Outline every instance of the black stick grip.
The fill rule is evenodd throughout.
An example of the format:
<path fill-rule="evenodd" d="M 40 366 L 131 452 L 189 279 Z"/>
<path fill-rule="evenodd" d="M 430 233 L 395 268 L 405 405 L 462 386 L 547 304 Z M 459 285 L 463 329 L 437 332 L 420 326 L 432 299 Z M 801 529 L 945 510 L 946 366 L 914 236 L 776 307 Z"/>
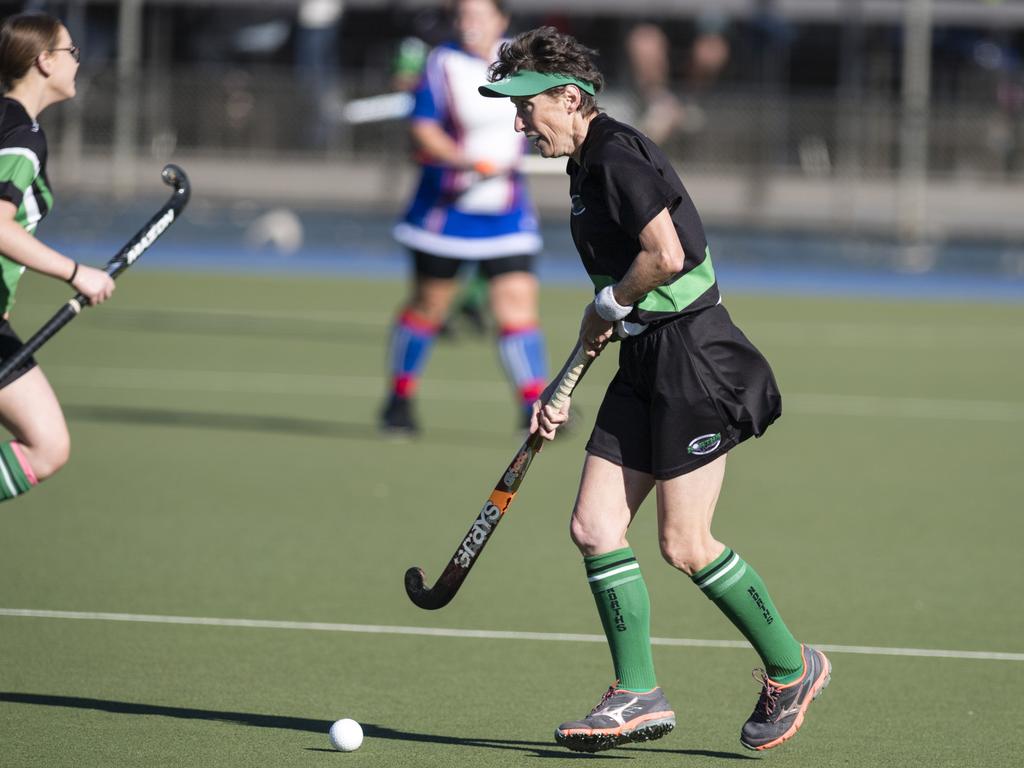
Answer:
<path fill-rule="evenodd" d="M 19 367 L 47 341 L 74 318 L 80 310 L 82 305 L 76 303 L 80 299 L 84 301 L 84 297 L 79 294 L 60 309 L 13 355 L 0 365 L 0 386 L 2 386 L 8 375 Z"/>

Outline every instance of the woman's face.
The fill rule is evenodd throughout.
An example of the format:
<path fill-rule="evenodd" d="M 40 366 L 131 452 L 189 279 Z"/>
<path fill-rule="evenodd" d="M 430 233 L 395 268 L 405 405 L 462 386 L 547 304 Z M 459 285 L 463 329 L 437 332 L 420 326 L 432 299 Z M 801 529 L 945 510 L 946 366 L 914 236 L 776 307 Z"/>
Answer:
<path fill-rule="evenodd" d="M 71 98 L 76 94 L 75 77 L 79 68 L 78 57 L 78 49 L 74 44 L 70 34 L 66 28 L 62 26 L 58 35 L 57 41 L 50 50 L 42 52 L 40 55 L 45 58 L 49 75 L 48 84 L 63 100 Z"/>
<path fill-rule="evenodd" d="M 508 20 L 497 8 L 491 0 L 461 0 L 457 3 L 454 25 L 460 41 L 465 48 L 484 56 L 490 56 L 493 49 L 507 29 Z"/>
<path fill-rule="evenodd" d="M 541 156 L 550 158 L 572 155 L 576 150 L 573 116 L 576 112 L 567 96 L 568 88 L 561 92 L 544 92 L 528 98 L 522 97 L 512 97 L 511 101 L 516 108 L 515 128 L 516 132 L 523 132 Z"/>

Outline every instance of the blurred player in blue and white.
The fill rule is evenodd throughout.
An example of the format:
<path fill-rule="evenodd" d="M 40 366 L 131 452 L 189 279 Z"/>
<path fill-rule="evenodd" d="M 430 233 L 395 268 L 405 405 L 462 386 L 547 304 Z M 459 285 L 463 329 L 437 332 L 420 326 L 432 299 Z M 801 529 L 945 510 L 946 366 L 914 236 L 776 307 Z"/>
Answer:
<path fill-rule="evenodd" d="M 525 140 L 511 129 L 516 110 L 508 103 L 482 97 L 477 90 L 498 50 L 509 21 L 503 0 L 457 0 L 454 5 L 454 28 L 458 41 L 436 47 L 429 55 L 415 97 L 410 130 L 422 172 L 418 188 L 402 221 L 394 229 L 394 237 L 411 251 L 414 273 L 411 295 L 399 311 L 390 341 L 390 391 L 380 419 L 382 430 L 413 433 L 419 428 L 411 405 L 424 367 L 459 285 L 457 275 L 466 262 L 472 262 L 488 280 L 491 306 L 498 327 L 500 357 L 519 400 L 518 422 L 528 425 L 531 406 L 546 385 L 547 371 L 544 339 L 538 324 L 538 282 L 533 272 L 534 260 L 542 246 L 536 215 L 517 167 L 526 148 Z"/>

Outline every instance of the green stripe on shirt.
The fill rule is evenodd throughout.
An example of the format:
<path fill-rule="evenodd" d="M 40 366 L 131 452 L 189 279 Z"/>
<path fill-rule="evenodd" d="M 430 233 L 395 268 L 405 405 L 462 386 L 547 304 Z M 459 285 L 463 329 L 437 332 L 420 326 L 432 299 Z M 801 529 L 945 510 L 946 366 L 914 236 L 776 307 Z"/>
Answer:
<path fill-rule="evenodd" d="M 636 305 L 641 311 L 668 314 L 681 313 L 708 291 L 715 284 L 716 278 L 709 247 L 706 246 L 704 260 L 693 269 L 682 275 L 669 285 L 659 287 L 645 295 Z M 617 282 L 613 277 L 602 275 L 590 275 L 596 292 L 607 286 Z"/>

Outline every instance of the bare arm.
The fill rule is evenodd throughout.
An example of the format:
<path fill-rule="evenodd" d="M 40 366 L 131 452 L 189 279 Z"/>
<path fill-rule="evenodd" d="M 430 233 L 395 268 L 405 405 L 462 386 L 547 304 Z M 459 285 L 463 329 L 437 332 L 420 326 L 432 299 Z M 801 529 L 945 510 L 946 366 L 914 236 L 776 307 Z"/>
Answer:
<path fill-rule="evenodd" d="M 682 270 L 684 263 L 684 252 L 667 207 L 649 222 L 641 232 L 639 238 L 641 249 L 622 279 L 612 287 L 617 304 L 628 306 L 635 303 L 652 290 L 664 284 Z M 615 323 L 601 318 L 592 302 L 585 307 L 580 332 L 580 342 L 589 357 L 596 357 L 613 336 Z M 553 440 L 557 430 L 568 419 L 569 403 L 559 413 L 549 406 L 541 407 L 539 400 L 534 406 L 534 413 L 531 422 L 531 432 L 538 430 L 545 439 Z"/>
<path fill-rule="evenodd" d="M 36 272 L 69 282 L 73 288 L 88 298 L 91 304 L 99 304 L 108 299 L 114 290 L 115 282 L 104 271 L 80 264 L 47 246 L 25 230 L 15 220 L 17 209 L 9 200 L 0 200 L 0 254 Z"/>
<path fill-rule="evenodd" d="M 669 211 L 665 208 L 647 224 L 639 235 L 641 249 L 626 274 L 612 289 L 618 303 L 625 305 L 632 305 L 652 290 L 664 284 L 682 270 L 684 263 L 684 252 Z"/>
<path fill-rule="evenodd" d="M 486 176 L 493 175 L 500 171 L 492 164 L 485 161 L 475 161 L 467 157 L 456 143 L 435 120 L 419 119 L 411 123 L 410 132 L 414 143 L 418 150 L 427 155 L 432 162 L 463 171 L 475 171 Z"/>
<path fill-rule="evenodd" d="M 634 304 L 651 291 L 664 284 L 682 270 L 684 263 L 684 252 L 667 207 L 649 222 L 639 234 L 641 249 L 622 279 L 612 287 L 612 293 L 617 303 L 625 307 Z M 599 317 L 592 301 L 585 309 L 580 332 L 580 340 L 589 355 L 596 356 L 613 335 L 614 323 Z"/>
<path fill-rule="evenodd" d="M 75 266 L 74 261 L 47 246 L 25 230 L 15 220 L 17 209 L 9 200 L 0 200 L 0 252 L 12 260 L 34 271 L 66 281 L 70 278 Z"/>

